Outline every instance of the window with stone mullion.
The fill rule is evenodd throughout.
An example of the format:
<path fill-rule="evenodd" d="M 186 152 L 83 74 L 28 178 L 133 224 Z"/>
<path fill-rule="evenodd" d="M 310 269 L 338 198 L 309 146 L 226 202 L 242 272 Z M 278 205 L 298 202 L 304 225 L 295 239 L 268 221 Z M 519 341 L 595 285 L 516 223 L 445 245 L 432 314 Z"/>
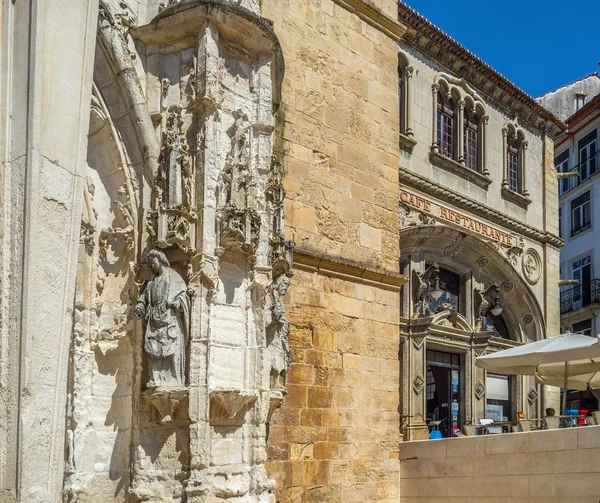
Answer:
<path fill-rule="evenodd" d="M 465 118 L 464 137 L 464 143 L 465 163 L 466 167 L 474 171 L 480 171 L 479 162 L 479 148 L 477 123 Z"/>
<path fill-rule="evenodd" d="M 438 96 L 437 127 L 437 141 L 441 154 L 449 158 L 454 158 L 454 114 L 453 105 L 451 99 L 444 100 L 440 92 Z"/>
<path fill-rule="evenodd" d="M 518 148 L 514 145 L 509 144 L 507 154 L 507 171 L 509 188 L 515 192 L 520 193 L 521 191 L 521 182 L 520 177 Z"/>

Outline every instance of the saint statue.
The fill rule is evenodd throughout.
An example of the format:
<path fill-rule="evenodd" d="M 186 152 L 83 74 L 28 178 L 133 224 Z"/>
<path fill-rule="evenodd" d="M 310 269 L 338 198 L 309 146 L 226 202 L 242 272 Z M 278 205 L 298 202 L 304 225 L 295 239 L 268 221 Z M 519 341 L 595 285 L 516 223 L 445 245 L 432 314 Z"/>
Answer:
<path fill-rule="evenodd" d="M 189 336 L 189 298 L 187 294 L 187 286 L 183 278 L 178 272 L 171 268 L 166 255 L 158 249 L 153 249 L 148 254 L 148 262 L 154 274 L 153 278 L 148 281 L 136 304 L 134 312 L 136 317 L 145 321 L 145 336 L 144 349 L 147 355 L 150 366 L 151 376 L 147 388 L 166 387 L 185 387 L 185 351 Z"/>
<path fill-rule="evenodd" d="M 270 310 L 270 321 L 267 326 L 267 341 L 271 364 L 271 374 L 274 378 L 274 388 L 283 388 L 283 384 L 279 382 L 281 376 L 285 376 L 291 367 L 292 363 L 291 354 L 289 347 L 289 339 L 290 327 L 286 317 L 285 307 L 282 301 L 282 297 L 286 294 L 290 284 L 290 280 L 285 274 L 281 274 L 275 281 L 272 288 L 272 293 Z"/>

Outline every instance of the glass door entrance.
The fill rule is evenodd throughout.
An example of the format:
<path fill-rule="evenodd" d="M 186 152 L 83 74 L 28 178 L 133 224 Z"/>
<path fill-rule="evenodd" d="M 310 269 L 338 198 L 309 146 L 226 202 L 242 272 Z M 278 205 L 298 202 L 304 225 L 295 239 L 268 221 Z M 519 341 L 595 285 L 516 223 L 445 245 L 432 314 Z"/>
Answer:
<path fill-rule="evenodd" d="M 427 422 L 441 420 L 439 428 L 444 438 L 451 437 L 460 430 L 460 378 L 461 374 L 460 363 L 460 355 L 432 350 L 427 350 L 426 354 L 427 362 L 426 393 L 426 414 Z"/>

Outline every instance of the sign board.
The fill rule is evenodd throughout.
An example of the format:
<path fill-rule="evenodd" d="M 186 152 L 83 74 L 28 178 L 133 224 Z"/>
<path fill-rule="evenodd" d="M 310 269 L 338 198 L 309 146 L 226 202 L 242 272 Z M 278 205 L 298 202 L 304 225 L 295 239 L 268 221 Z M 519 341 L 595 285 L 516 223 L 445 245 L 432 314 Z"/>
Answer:
<path fill-rule="evenodd" d="M 439 219 L 461 227 L 472 232 L 494 240 L 508 246 L 516 246 L 518 241 L 515 236 L 482 222 L 477 220 L 418 195 L 402 190 L 399 193 L 401 202 L 411 207 L 429 214 Z"/>

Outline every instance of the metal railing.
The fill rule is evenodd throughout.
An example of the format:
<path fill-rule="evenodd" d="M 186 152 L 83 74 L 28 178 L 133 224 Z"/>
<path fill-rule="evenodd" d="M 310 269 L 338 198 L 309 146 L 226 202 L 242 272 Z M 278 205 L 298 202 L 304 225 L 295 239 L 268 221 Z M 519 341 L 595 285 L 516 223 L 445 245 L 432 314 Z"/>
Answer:
<path fill-rule="evenodd" d="M 572 190 L 597 173 L 600 173 L 600 149 L 596 154 L 585 161 L 568 170 L 567 173 L 572 173 L 576 172 L 580 175 L 576 177 L 566 178 L 559 180 L 559 195 L 561 196 Z"/>
<path fill-rule="evenodd" d="M 583 285 L 576 286 L 564 291 L 560 295 L 560 313 L 563 314 L 591 305 L 589 304 L 600 302 L 600 279 L 594 279 Z"/>

